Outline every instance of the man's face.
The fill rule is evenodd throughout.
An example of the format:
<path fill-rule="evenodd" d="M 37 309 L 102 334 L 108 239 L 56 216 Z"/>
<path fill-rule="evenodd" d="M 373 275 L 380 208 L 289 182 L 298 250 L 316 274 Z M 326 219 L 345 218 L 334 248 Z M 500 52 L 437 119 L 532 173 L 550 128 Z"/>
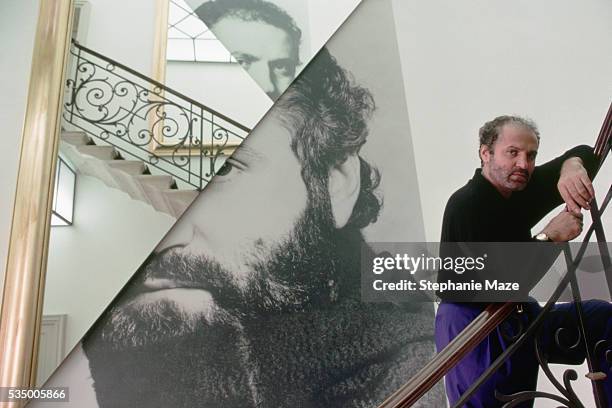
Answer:
<path fill-rule="evenodd" d="M 226 163 L 225 168 L 209 185 L 183 216 L 169 235 L 157 248 L 157 252 L 137 274 L 135 280 L 107 316 L 100 337 L 117 349 L 144 346 L 195 333 L 207 325 L 235 323 L 251 313 L 302 309 L 309 303 L 325 303 L 334 289 L 337 257 L 335 252 L 333 221 L 326 197 L 311 197 L 301 176 L 301 166 L 290 147 L 290 134 L 273 115 L 263 122 Z"/>
<path fill-rule="evenodd" d="M 292 43 L 290 37 L 286 31 L 262 21 L 246 21 L 236 17 L 224 17 L 211 27 L 215 34 L 243 67 L 265 92 L 274 100 L 288 87 L 295 75 L 296 67 L 298 63 L 298 51 Z"/>
<path fill-rule="evenodd" d="M 537 136 L 529 129 L 520 125 L 508 124 L 503 126 L 499 136 L 493 145 L 492 152 L 485 147 L 481 147 L 481 157 L 483 161 L 483 174 L 496 188 L 503 195 L 507 197 L 513 192 L 523 190 L 526 186 L 534 170 L 538 146 Z"/>

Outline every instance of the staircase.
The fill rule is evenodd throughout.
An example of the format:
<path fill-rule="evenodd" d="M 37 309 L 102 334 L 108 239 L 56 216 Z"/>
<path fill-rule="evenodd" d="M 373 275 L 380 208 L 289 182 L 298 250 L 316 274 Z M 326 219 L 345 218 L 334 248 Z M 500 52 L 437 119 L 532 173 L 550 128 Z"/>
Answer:
<path fill-rule="evenodd" d="M 68 131 L 63 131 L 60 140 L 60 152 L 76 166 L 77 172 L 100 179 L 108 186 L 124 191 L 132 198 L 150 204 L 157 210 L 176 218 L 180 216 L 221 166 L 224 160 L 244 139 L 251 130 L 222 114 L 122 64 L 74 42 L 70 51 L 71 71 L 67 76 L 63 123 Z"/>
<path fill-rule="evenodd" d="M 95 144 L 92 138 L 83 131 L 63 131 L 60 140 L 60 151 L 75 166 L 78 173 L 94 177 L 102 181 L 108 186 L 125 192 L 133 199 L 141 201 L 151 205 L 157 210 L 173 217 L 178 218 L 198 195 L 198 190 L 179 189 L 176 181 L 171 175 L 155 175 L 151 173 L 147 165 L 141 160 L 125 160 L 113 146 Z"/>

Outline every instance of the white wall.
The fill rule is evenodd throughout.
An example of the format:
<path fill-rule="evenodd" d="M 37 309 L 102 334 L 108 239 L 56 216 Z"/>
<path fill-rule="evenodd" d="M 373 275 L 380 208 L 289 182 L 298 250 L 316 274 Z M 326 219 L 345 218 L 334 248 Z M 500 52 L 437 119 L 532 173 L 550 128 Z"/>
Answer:
<path fill-rule="evenodd" d="M 542 135 L 539 161 L 547 160 L 580 143 L 593 144 L 610 103 L 612 92 L 610 39 L 612 35 L 612 4 L 607 0 L 588 0 L 577 2 L 569 0 L 515 1 L 494 0 L 438 1 L 434 2 L 393 0 L 399 42 L 427 237 L 430 242 L 439 240 L 442 216 L 446 202 L 451 193 L 466 183 L 479 163 L 477 153 L 477 129 L 487 120 L 501 114 L 517 114 L 531 117 L 538 122 Z M 601 197 L 612 181 L 612 162 L 608 164 L 595 183 Z M 589 384 L 583 377 L 585 366 L 578 368 L 580 393 L 586 401 L 592 400 Z M 608 233 L 612 233 L 612 217 L 609 211 L 605 220 Z M 543 390 L 553 391 L 552 386 L 541 381 Z M 538 401 L 537 407 L 557 405 Z M 567 367 L 556 367 L 557 374 Z"/>
<path fill-rule="evenodd" d="M 43 314 L 67 314 L 66 337 L 66 352 L 71 349 L 152 251 L 157 244 L 174 223 L 174 218 L 156 211 L 149 205 L 133 199 L 119 190 L 108 187 L 95 178 L 78 174 L 77 179 L 73 226 L 51 228 Z"/>
<path fill-rule="evenodd" d="M 263 112 L 267 111 L 272 104 L 270 99 L 247 73 L 243 70 L 239 64 L 221 63 L 203 63 L 168 61 L 166 68 L 166 86 L 176 90 L 250 128 L 254 127 L 261 118 Z"/>
<path fill-rule="evenodd" d="M 90 14 L 85 46 L 92 49 L 144 74 L 150 76 L 152 72 L 153 62 L 152 58 L 155 34 L 156 1 L 152 0 L 87 0 L 90 4 Z"/>
<path fill-rule="evenodd" d="M 311 50 L 310 55 L 314 56 L 355 9 L 362 0 L 346 0 L 329 2 L 329 0 L 308 0 L 308 14 L 310 25 L 310 38 Z"/>
<path fill-rule="evenodd" d="M 35 31 L 38 15 L 39 0 L 3 0 L 0 6 L 0 40 L 3 48 L 0 54 L 0 70 L 2 77 L 0 84 L 0 123 L 2 123 L 2 134 L 0 138 L 0 150 L 3 154 L 3 158 L 0 162 L 0 291 L 2 294 L 6 264 L 6 260 L 13 207 L 22 131 L 32 58 L 32 54 Z"/>
<path fill-rule="evenodd" d="M 542 135 L 539 160 L 548 159 L 579 143 L 594 143 L 612 96 L 612 57 L 609 40 L 612 36 L 612 3 L 606 0 L 590 0 L 578 2 L 567 0 L 528 1 L 474 0 L 459 2 L 450 0 L 431 2 L 394 0 L 394 5 L 412 132 L 414 140 L 428 240 L 438 240 L 443 209 L 450 194 L 468 181 L 479 164 L 477 153 L 477 132 L 482 123 L 500 114 L 517 114 L 529 116 L 539 123 Z"/>

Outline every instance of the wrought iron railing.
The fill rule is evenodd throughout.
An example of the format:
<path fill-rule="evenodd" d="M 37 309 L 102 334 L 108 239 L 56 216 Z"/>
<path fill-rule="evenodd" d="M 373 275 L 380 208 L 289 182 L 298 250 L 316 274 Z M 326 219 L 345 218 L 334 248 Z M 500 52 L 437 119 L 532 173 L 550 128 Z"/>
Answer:
<path fill-rule="evenodd" d="M 550 369 L 547 357 L 540 347 L 539 332 L 546 317 L 552 312 L 554 305 L 569 285 L 571 289 L 576 317 L 574 329 L 576 333 L 573 344 L 562 344 L 561 336 L 555 336 L 556 346 L 567 350 L 582 347 L 585 352 L 589 372 L 586 376 L 592 383 L 595 403 L 598 408 L 612 407 L 612 401 L 607 401 L 602 388 L 602 381 L 612 375 L 612 372 L 603 372 L 598 362 L 604 360 L 612 365 L 612 343 L 607 339 L 592 339 L 588 342 L 589 335 L 586 331 L 580 290 L 576 276 L 576 271 L 584 256 L 590 238 L 595 233 L 610 294 L 612 299 L 612 267 L 610 254 L 601 220 L 601 216 L 612 199 L 612 184 L 600 205 L 594 200 L 590 203 L 592 222 L 577 253 L 573 257 L 568 244 L 563 250 L 567 267 L 565 274 L 549 299 L 528 327 L 521 327 L 514 340 L 480 376 L 452 407 L 462 408 L 480 387 L 496 372 L 513 353 L 528 341 L 533 341 L 537 360 L 543 372 L 557 390 L 558 394 L 539 391 L 527 390 L 510 395 L 503 395 L 496 391 L 496 398 L 509 408 L 526 401 L 538 398 L 555 401 L 569 408 L 584 408 L 585 404 L 579 399 L 572 386 L 572 382 L 579 377 L 574 369 L 565 370 L 562 381 L 557 380 Z M 413 405 L 516 310 L 517 305 L 513 303 L 492 303 L 409 381 L 381 404 L 378 408 L 405 408 Z M 612 149 L 612 106 L 611 104 L 594 148 L 594 153 L 599 159 L 599 170 Z M 588 343 L 593 345 L 589 350 Z"/>
<path fill-rule="evenodd" d="M 222 114 L 132 69 L 73 41 L 71 49 L 71 71 L 67 76 L 67 97 L 63 117 L 65 121 L 96 139 L 113 146 L 122 154 L 142 161 L 200 190 L 204 187 L 219 167 L 218 159 L 241 143 L 251 130 Z"/>

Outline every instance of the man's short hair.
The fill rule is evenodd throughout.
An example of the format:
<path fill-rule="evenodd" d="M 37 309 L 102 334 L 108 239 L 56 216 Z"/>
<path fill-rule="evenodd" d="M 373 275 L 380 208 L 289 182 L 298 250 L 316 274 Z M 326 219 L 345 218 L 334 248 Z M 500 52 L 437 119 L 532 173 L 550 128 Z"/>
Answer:
<path fill-rule="evenodd" d="M 517 116 L 504 115 L 496 117 L 492 120 L 485 123 L 479 130 L 479 151 L 481 146 L 486 146 L 490 152 L 493 152 L 493 147 L 500 134 L 502 129 L 505 125 L 510 124 L 521 126 L 533 132 L 539 142 L 540 138 L 540 134 L 536 124 L 530 119 Z"/>
<path fill-rule="evenodd" d="M 212 0 L 204 3 L 197 8 L 195 12 L 200 19 L 210 28 L 222 19 L 228 17 L 234 17 L 244 21 L 261 21 L 283 30 L 289 35 L 292 47 L 295 51 L 296 59 L 298 58 L 302 32 L 291 16 L 284 10 L 272 3 L 262 0 Z"/>
<path fill-rule="evenodd" d="M 291 148 L 302 165 L 302 176 L 312 195 L 316 198 L 328 197 L 328 178 L 330 170 L 333 166 L 343 163 L 350 155 L 357 154 L 365 143 L 368 135 L 368 122 L 375 107 L 374 99 L 366 88 L 356 85 L 350 74 L 342 68 L 324 47 L 276 103 L 274 110 L 278 112 L 292 134 Z M 379 172 L 359 156 L 361 182 L 359 195 L 346 227 L 363 228 L 377 219 L 382 203 L 375 191 L 380 182 Z"/>

